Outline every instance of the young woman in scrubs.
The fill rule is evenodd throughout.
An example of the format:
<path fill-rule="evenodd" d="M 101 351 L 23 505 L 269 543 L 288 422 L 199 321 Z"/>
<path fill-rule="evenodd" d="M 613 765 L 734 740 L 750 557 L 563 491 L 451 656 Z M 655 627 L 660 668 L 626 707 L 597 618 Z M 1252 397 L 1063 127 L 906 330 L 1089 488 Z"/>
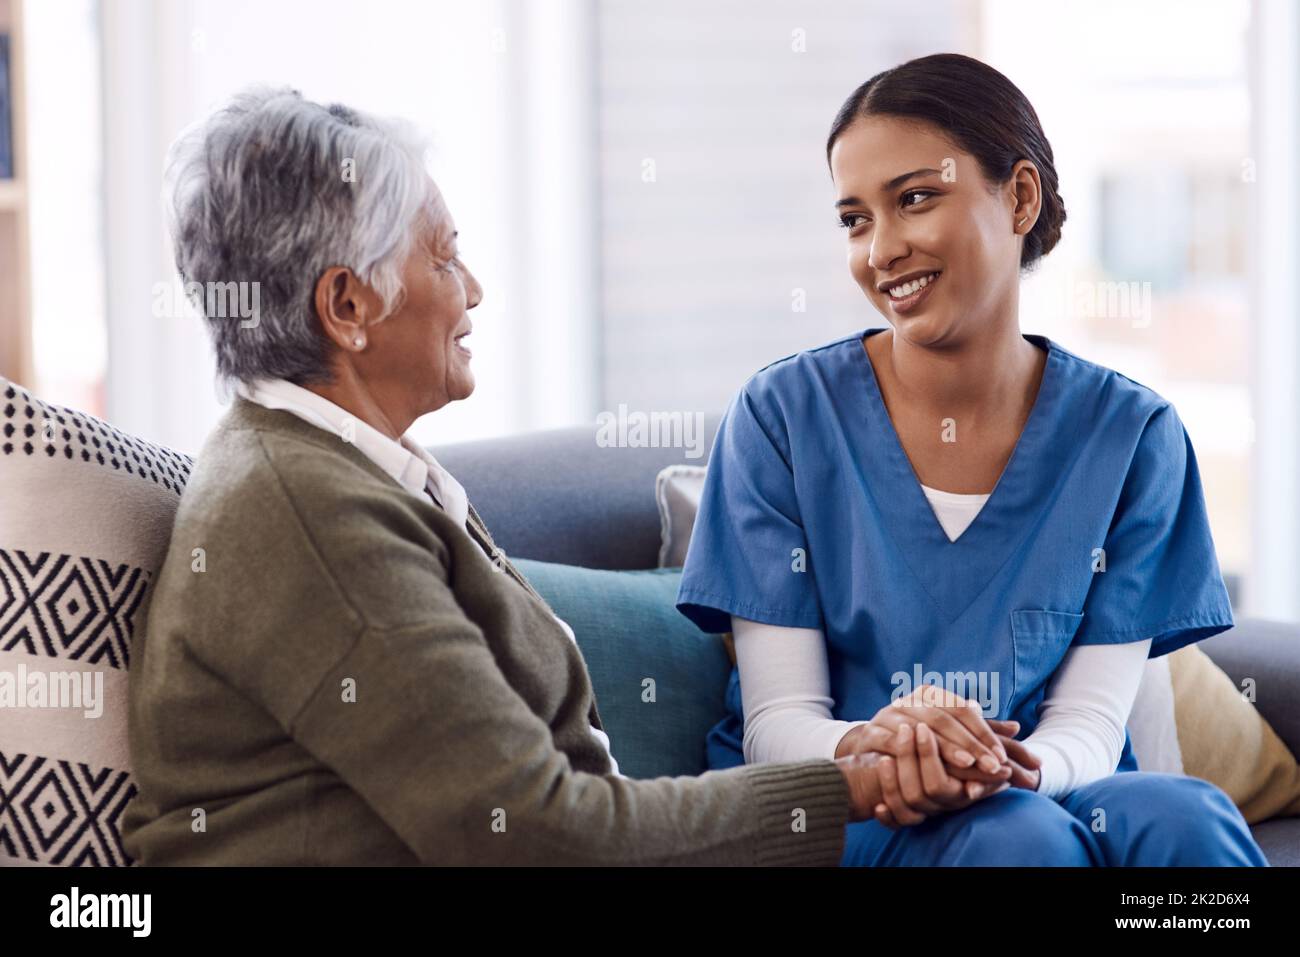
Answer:
<path fill-rule="evenodd" d="M 705 631 L 733 633 L 737 660 L 728 696 L 729 715 L 708 737 L 710 767 L 878 751 L 884 794 L 875 819 L 847 826 L 845 865 L 1187 866 L 1268 864 L 1225 792 L 1200 779 L 1138 770 L 1125 726 L 1146 661 L 1228 629 L 1234 622 L 1212 542 L 1194 450 L 1173 406 L 1149 388 L 1019 329 L 1019 276 L 1055 246 L 1066 218 L 1050 146 L 1027 99 L 1004 75 L 969 57 L 936 54 L 879 74 L 854 91 L 834 121 L 826 148 L 852 276 L 887 323 L 771 363 L 751 377 L 732 400 L 719 427 L 678 596 L 678 608 Z M 949 719 L 956 706 L 980 710 L 980 741 Z M 918 772 L 917 754 L 942 756 L 941 775 Z"/>

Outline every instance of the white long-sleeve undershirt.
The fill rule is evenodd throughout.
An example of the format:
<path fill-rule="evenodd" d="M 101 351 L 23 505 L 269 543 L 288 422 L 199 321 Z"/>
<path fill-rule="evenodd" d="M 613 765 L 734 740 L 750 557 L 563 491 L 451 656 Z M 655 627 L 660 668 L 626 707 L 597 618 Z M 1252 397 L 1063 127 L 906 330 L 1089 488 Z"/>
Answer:
<path fill-rule="evenodd" d="M 821 630 L 769 625 L 732 616 L 731 622 L 740 680 L 745 723 L 743 745 L 746 762 L 787 762 L 834 755 L 839 742 L 850 729 L 867 721 L 834 720 L 825 638 Z M 1023 742 L 1029 751 L 1041 760 L 1039 793 L 1054 797 L 1114 773 L 1123 749 L 1126 721 L 1133 705 L 1151 642 L 1147 641 L 1070 647 L 1046 688 L 1038 726 Z M 988 495 L 958 495 L 923 487 L 949 540 L 959 537 L 987 499 Z"/>

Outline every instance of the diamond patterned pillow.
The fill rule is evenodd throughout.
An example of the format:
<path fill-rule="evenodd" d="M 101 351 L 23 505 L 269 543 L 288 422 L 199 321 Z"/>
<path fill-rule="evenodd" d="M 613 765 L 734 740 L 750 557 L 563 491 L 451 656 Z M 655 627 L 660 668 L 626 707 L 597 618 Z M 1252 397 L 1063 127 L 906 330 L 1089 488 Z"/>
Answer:
<path fill-rule="evenodd" d="M 42 401 L 0 376 L 0 656 L 0 864 L 121 866 L 131 863 L 122 847 L 117 823 L 134 792 L 127 746 L 127 677 L 132 637 L 142 617 L 150 583 L 165 554 L 180 493 L 190 474 L 192 458 L 125 434 L 92 416 Z"/>

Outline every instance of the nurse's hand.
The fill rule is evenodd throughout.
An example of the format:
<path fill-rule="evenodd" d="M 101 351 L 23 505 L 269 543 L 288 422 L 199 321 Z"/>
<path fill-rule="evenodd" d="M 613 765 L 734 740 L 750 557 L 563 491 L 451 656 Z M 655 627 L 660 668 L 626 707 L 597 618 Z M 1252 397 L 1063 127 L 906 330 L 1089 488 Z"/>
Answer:
<path fill-rule="evenodd" d="M 1026 748 L 1023 743 L 1003 736 L 1002 740 L 1009 754 L 1009 762 L 1013 771 L 1010 786 L 1033 790 L 1037 790 L 1041 780 L 1041 760 Z"/>
<path fill-rule="evenodd" d="M 1009 755 L 1008 762 L 1004 765 L 1002 776 L 1006 778 L 1010 786 L 1031 790 L 1038 790 L 1041 777 L 1040 770 L 1041 760 L 1034 755 L 1019 741 L 1015 740 L 1015 735 L 1019 729 L 1019 723 L 1015 721 L 990 720 L 990 724 L 998 735 Z M 986 781 L 988 776 L 977 772 L 977 768 L 949 768 L 950 775 L 969 781 Z"/>
<path fill-rule="evenodd" d="M 884 728 L 893 736 L 904 725 L 926 724 L 938 735 L 940 754 L 950 767 L 981 769 L 988 775 L 997 775 L 1004 766 L 1007 754 L 997 735 L 985 720 L 979 704 L 932 685 L 923 685 L 910 694 L 899 698 L 879 710 L 868 724 L 853 729 L 844 736 L 837 749 L 837 756 L 865 749 L 882 750 L 868 728 Z"/>

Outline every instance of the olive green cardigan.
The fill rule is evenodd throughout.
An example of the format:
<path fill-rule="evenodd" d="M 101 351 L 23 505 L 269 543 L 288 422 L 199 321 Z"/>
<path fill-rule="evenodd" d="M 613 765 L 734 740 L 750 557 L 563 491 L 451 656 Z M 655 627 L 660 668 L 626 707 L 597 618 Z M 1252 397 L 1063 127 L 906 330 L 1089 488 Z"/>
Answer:
<path fill-rule="evenodd" d="M 205 444 L 185 493 L 131 663 L 129 732 L 137 794 L 123 816 L 124 847 L 142 864 L 837 864 L 849 815 L 848 788 L 831 760 L 749 766 L 692 777 L 635 780 L 612 775 L 609 757 L 589 729 L 599 718 L 584 660 L 543 601 L 498 551 L 471 510 L 472 533 L 431 503 L 409 493 L 352 445 L 284 411 L 272 411 L 239 398 Z"/>

